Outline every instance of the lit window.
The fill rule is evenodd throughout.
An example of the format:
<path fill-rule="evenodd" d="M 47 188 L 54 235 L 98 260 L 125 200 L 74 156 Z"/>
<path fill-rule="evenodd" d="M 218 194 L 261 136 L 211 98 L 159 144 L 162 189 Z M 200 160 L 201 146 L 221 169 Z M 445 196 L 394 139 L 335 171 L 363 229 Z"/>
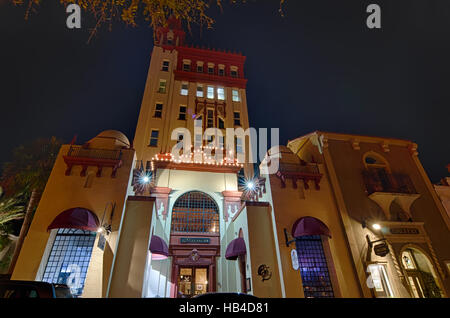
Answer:
<path fill-rule="evenodd" d="M 236 153 L 243 153 L 242 140 L 243 139 L 235 137 Z"/>
<path fill-rule="evenodd" d="M 334 295 L 327 263 L 320 235 L 313 235 L 311 236 L 302 236 L 295 239 L 297 253 L 305 298 L 332 298 Z"/>
<path fill-rule="evenodd" d="M 212 99 L 214 99 L 214 87 L 212 86 L 208 86 L 207 89 L 207 98 Z"/>
<path fill-rule="evenodd" d="M 203 97 L 204 95 L 203 90 L 203 86 L 199 84 L 197 87 L 197 89 L 196 96 L 199 97 Z"/>
<path fill-rule="evenodd" d="M 183 82 L 181 85 L 181 89 L 180 94 L 182 95 L 186 95 L 184 96 L 188 95 L 188 83 Z"/>
<path fill-rule="evenodd" d="M 200 134 L 196 134 L 195 137 L 195 147 L 201 147 L 202 145 L 202 135 Z"/>
<path fill-rule="evenodd" d="M 165 72 L 169 71 L 169 61 L 165 60 L 164 60 L 162 64 L 162 71 L 166 71 Z"/>
<path fill-rule="evenodd" d="M 224 125 L 224 120 L 220 118 L 219 118 L 218 122 L 219 120 L 219 127 L 217 128 L 221 129 L 224 129 L 225 128 Z"/>
<path fill-rule="evenodd" d="M 178 121 L 179 120 L 186 120 L 186 106 L 180 106 L 179 111 Z"/>
<path fill-rule="evenodd" d="M 240 116 L 240 112 L 234 112 L 234 124 L 235 126 L 239 126 L 241 125 Z"/>
<path fill-rule="evenodd" d="M 218 99 L 220 100 L 224 100 L 225 98 L 225 93 L 224 88 L 219 87 L 218 89 L 217 87 L 217 91 Z"/>
<path fill-rule="evenodd" d="M 190 71 L 191 69 L 190 63 L 186 62 L 183 62 L 183 71 Z"/>
<path fill-rule="evenodd" d="M 381 264 L 372 264 L 368 266 L 369 272 L 370 270 L 373 286 L 373 287 L 377 297 L 393 297 L 392 289 L 390 285 L 386 271 L 385 266 Z"/>
<path fill-rule="evenodd" d="M 150 143 L 149 145 L 153 147 L 156 147 L 158 143 L 158 141 L 159 131 L 157 130 L 152 130 L 151 133 Z"/>
<path fill-rule="evenodd" d="M 237 102 L 241 101 L 240 100 L 239 91 L 237 89 L 233 89 L 232 92 L 232 101 Z"/>
<path fill-rule="evenodd" d="M 224 136 L 219 136 L 218 139 L 219 137 L 218 142 L 218 147 L 220 148 L 224 148 Z"/>
<path fill-rule="evenodd" d="M 159 87 L 158 92 L 161 93 L 165 93 L 166 91 L 166 80 L 160 79 L 159 83 Z"/>
<path fill-rule="evenodd" d="M 155 110 L 154 117 L 156 118 L 160 118 L 162 117 L 162 113 L 163 105 L 162 103 L 157 103 L 155 106 Z"/>
<path fill-rule="evenodd" d="M 172 210 L 171 232 L 182 232 L 219 233 L 219 210 L 217 205 L 213 199 L 208 195 L 204 193 L 196 191 L 192 191 L 184 194 L 176 200 Z"/>
<path fill-rule="evenodd" d="M 73 229 L 57 229 L 56 236 L 47 262 L 42 281 L 50 283 L 63 284 L 69 285 L 68 279 L 79 273 L 79 281 L 77 285 L 70 287 L 71 291 L 74 296 L 80 296 L 83 291 L 86 276 L 96 235 L 95 232 Z"/>

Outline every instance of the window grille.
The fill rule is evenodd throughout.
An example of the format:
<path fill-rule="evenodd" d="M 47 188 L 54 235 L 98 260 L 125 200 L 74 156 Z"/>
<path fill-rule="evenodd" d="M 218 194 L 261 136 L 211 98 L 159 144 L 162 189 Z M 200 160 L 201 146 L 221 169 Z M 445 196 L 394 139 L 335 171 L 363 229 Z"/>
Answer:
<path fill-rule="evenodd" d="M 320 235 L 315 235 L 313 236 L 303 236 L 296 239 L 296 245 L 304 292 L 305 298 L 330 298 L 334 297 L 332 286 L 325 255 L 323 249 L 322 241 Z"/>
<path fill-rule="evenodd" d="M 191 191 L 181 196 L 175 203 L 172 212 L 172 221 L 171 230 L 174 232 L 191 232 L 214 233 L 219 233 L 219 210 L 214 200 L 206 194 L 198 191 Z"/>
<path fill-rule="evenodd" d="M 82 293 L 94 243 L 96 237 L 96 233 L 77 229 L 64 229 L 62 228 L 58 230 L 47 262 L 42 281 L 60 284 L 66 284 L 70 287 L 71 291 L 74 296 L 80 296 Z"/>

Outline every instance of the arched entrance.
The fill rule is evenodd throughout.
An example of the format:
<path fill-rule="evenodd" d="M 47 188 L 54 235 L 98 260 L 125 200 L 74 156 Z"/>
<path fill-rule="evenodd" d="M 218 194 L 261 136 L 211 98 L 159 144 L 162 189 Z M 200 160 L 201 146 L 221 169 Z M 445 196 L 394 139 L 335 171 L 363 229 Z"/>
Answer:
<path fill-rule="evenodd" d="M 172 297 L 191 297 L 208 292 L 215 291 L 216 273 L 216 256 L 220 256 L 219 213 L 219 209 L 215 201 L 208 194 L 198 191 L 191 191 L 184 194 L 177 199 L 172 209 L 172 214 L 170 244 L 170 252 L 173 257 L 172 278 L 172 282 L 174 282 L 174 289 L 172 292 Z"/>
<path fill-rule="evenodd" d="M 417 248 L 409 247 L 404 249 L 401 255 L 402 264 L 407 276 L 407 280 L 410 286 L 414 298 L 441 298 L 442 294 L 436 279 L 436 274 L 433 265 L 425 254 Z"/>

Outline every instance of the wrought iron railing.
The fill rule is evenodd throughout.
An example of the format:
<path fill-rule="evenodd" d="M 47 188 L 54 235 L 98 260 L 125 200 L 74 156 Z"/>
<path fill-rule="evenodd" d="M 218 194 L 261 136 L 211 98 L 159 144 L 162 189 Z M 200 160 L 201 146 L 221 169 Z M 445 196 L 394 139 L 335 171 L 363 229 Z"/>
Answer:
<path fill-rule="evenodd" d="M 417 192 L 409 176 L 404 174 L 392 173 L 388 173 L 383 170 L 378 169 L 376 170 L 363 170 L 362 174 L 367 193 L 371 194 L 375 192 L 396 193 L 412 194 L 416 194 Z"/>
<path fill-rule="evenodd" d="M 95 149 L 97 148 L 88 148 L 81 146 L 76 146 L 72 145 L 69 149 L 67 156 L 70 157 L 91 158 L 92 159 L 101 159 L 120 160 L 122 156 L 122 150 Z"/>

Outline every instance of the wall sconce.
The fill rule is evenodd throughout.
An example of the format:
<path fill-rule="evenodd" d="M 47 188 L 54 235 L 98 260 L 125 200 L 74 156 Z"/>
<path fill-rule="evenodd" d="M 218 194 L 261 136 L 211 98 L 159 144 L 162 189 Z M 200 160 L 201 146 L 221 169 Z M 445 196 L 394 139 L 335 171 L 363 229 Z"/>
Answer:
<path fill-rule="evenodd" d="M 381 225 L 375 222 L 376 223 L 371 223 L 369 224 L 366 220 L 364 220 L 361 222 L 362 228 L 365 228 L 369 226 L 370 225 L 371 225 L 371 228 L 375 230 L 379 230 L 381 229 Z"/>
<path fill-rule="evenodd" d="M 284 232 L 286 244 L 287 247 L 289 247 L 289 245 L 293 242 L 295 242 L 295 240 L 293 237 L 290 241 L 289 239 L 289 235 L 290 236 L 287 231 L 285 227 L 284 229 Z"/>
<path fill-rule="evenodd" d="M 107 224 L 103 224 L 105 225 L 100 226 L 97 231 L 99 233 L 106 233 L 104 234 L 109 235 L 111 232 L 111 225 Z"/>

